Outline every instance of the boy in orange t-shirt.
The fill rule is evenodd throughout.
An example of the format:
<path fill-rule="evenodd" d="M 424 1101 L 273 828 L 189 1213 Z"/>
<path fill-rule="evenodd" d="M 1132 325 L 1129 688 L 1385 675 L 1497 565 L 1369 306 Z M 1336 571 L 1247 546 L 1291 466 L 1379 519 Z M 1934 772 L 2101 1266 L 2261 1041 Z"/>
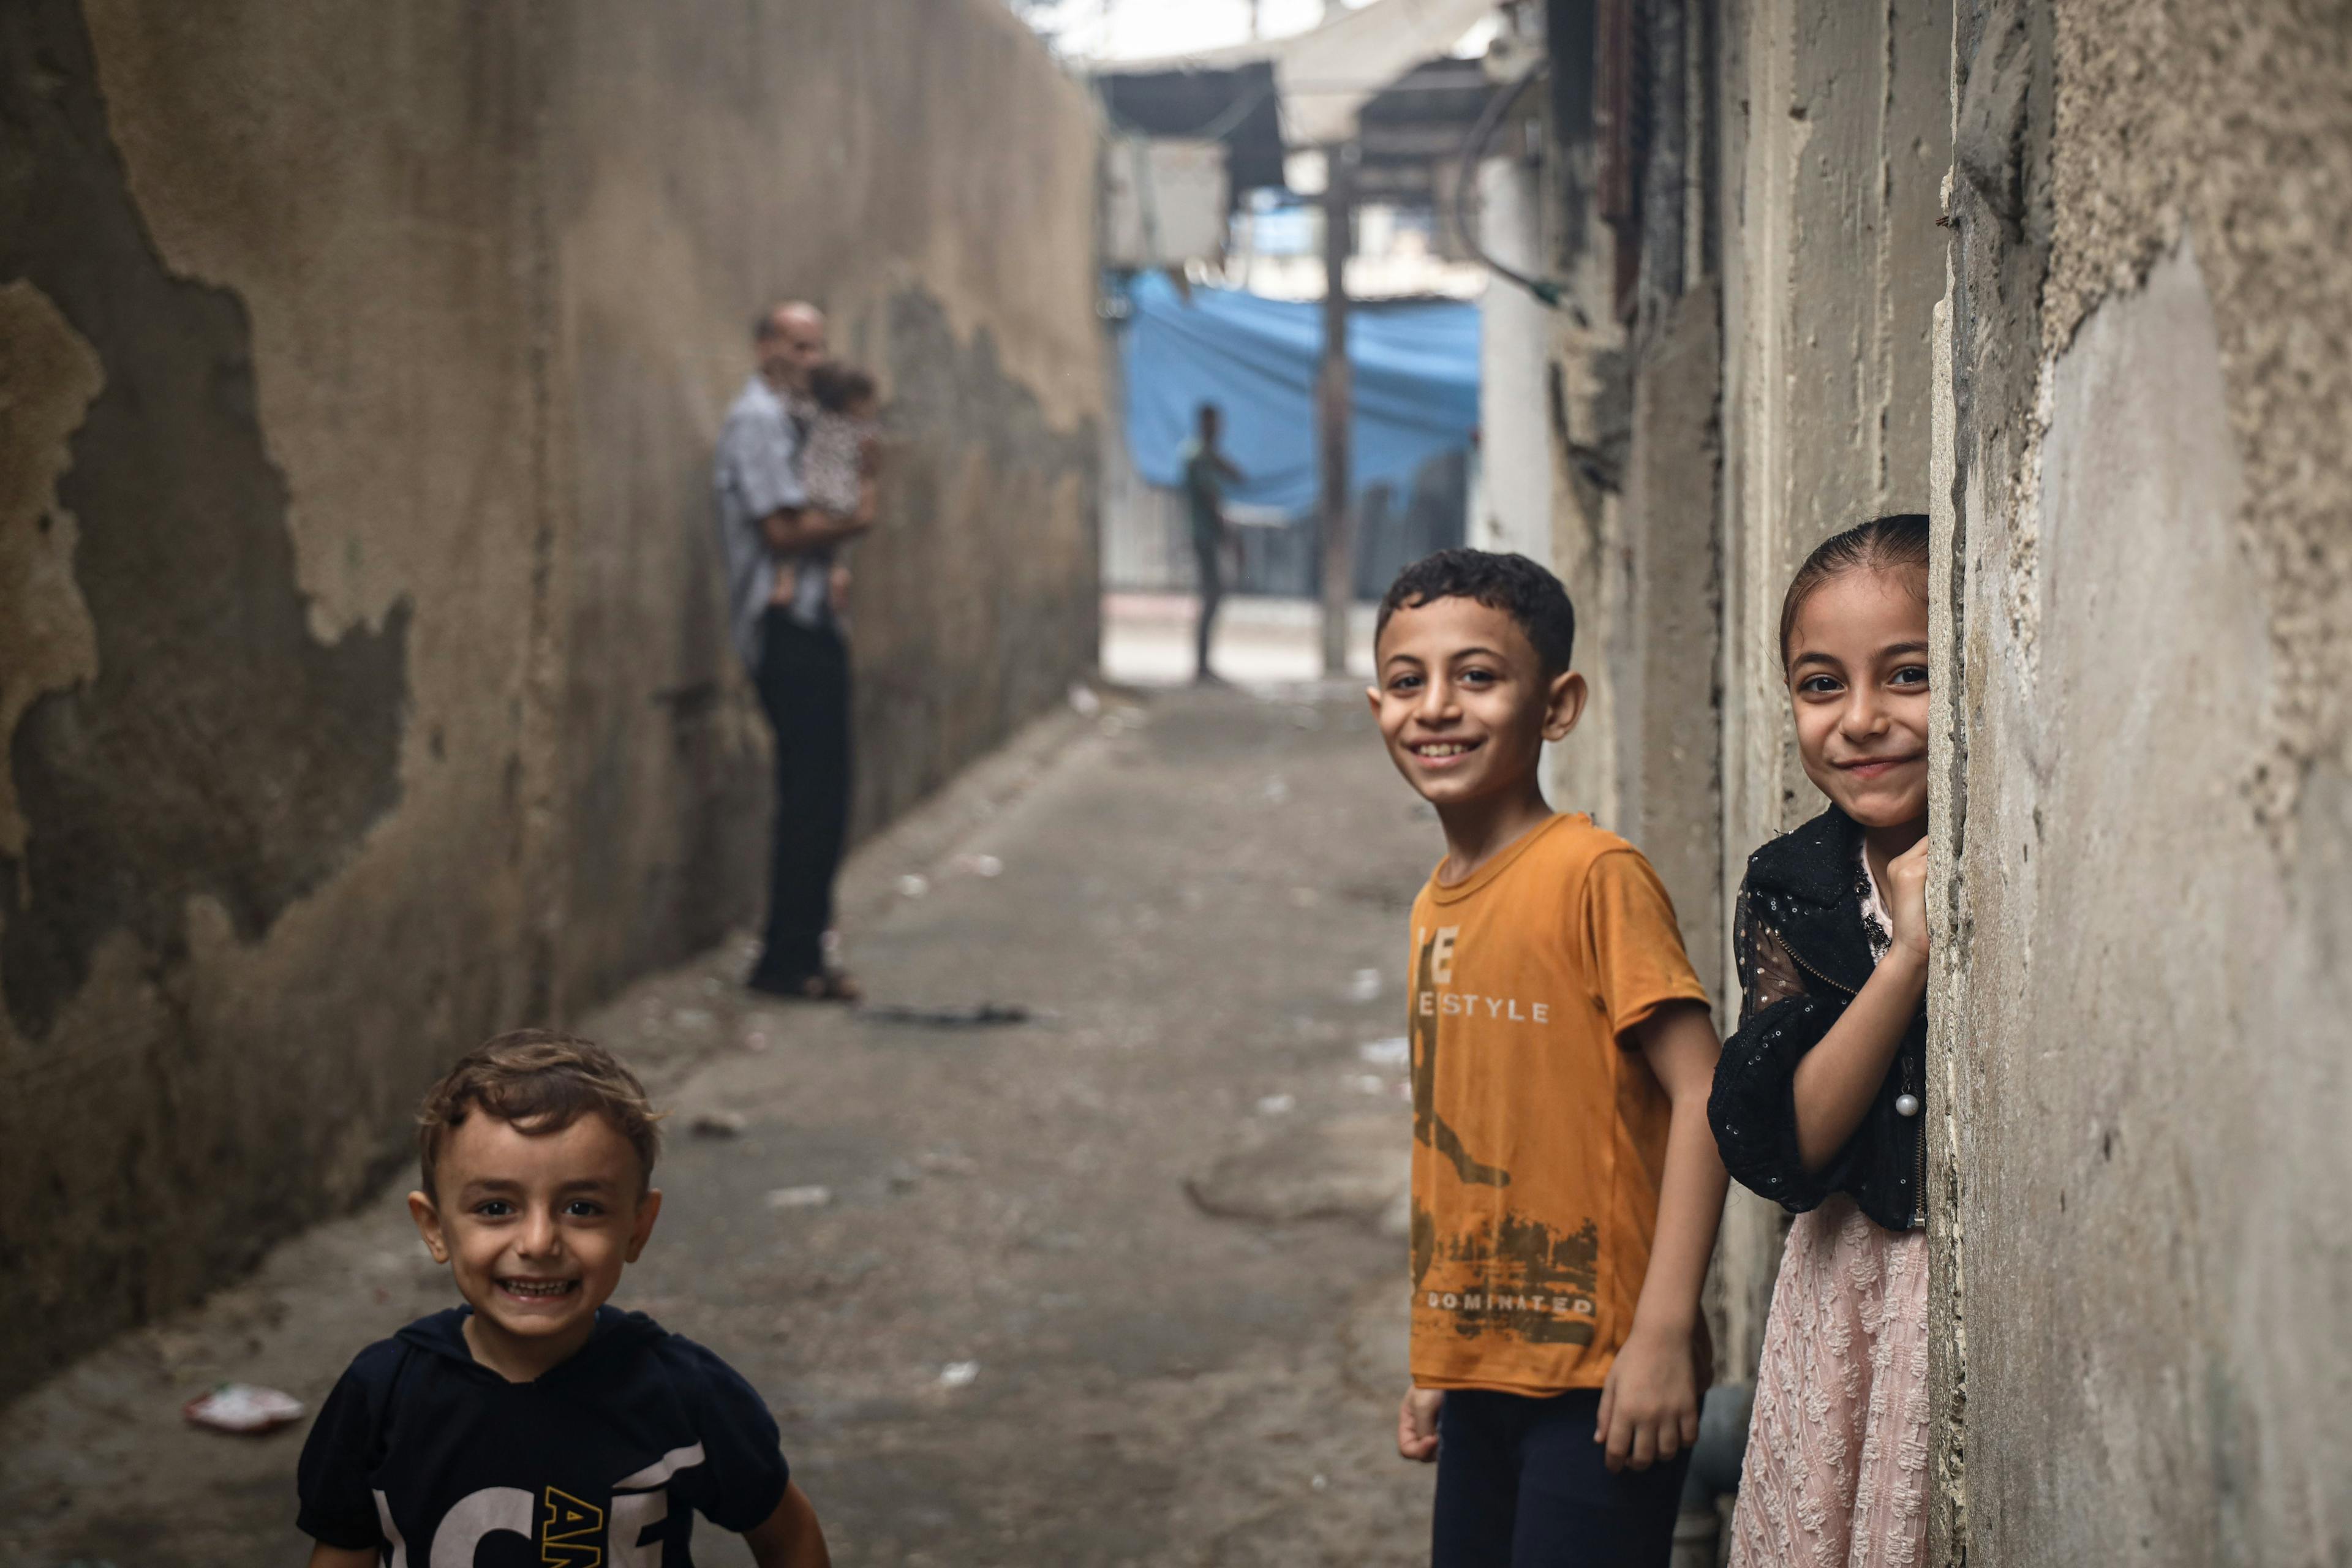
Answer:
<path fill-rule="evenodd" d="M 1586 682 L 1570 668 L 1574 612 L 1558 578 L 1526 558 L 1456 548 L 1405 569 L 1381 605 L 1371 705 L 1393 763 L 1439 815 L 1449 851 L 1412 908 L 1410 1001 L 1414 1125 L 1412 1188 L 1412 1384 L 1400 1410 L 1398 1446 L 1404 1458 L 1438 1462 L 1433 1568 L 1511 1568 L 1511 1564 L 1665 1564 L 1707 1366 L 1698 1299 L 1727 1184 L 1706 1116 L 1719 1045 L 1663 886 L 1641 853 L 1581 816 L 1554 815 L 1539 785 L 1542 743 L 1567 736 L 1585 704 Z"/>

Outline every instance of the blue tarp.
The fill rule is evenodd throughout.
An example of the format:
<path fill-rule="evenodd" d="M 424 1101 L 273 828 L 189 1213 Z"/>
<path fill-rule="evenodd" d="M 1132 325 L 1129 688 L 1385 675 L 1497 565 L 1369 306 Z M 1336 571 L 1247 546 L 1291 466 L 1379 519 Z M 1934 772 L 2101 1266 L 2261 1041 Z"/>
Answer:
<path fill-rule="evenodd" d="M 1213 401 L 1223 411 L 1222 447 L 1247 478 L 1227 494 L 1233 502 L 1299 514 L 1312 509 L 1319 489 L 1315 448 L 1314 390 L 1322 345 L 1321 304 L 1273 300 L 1234 290 L 1192 288 L 1188 301 L 1164 275 L 1145 272 L 1127 285 L 1131 309 L 1123 346 L 1129 443 L 1139 472 L 1152 484 L 1180 484 L 1182 447 L 1194 433 L 1199 405 Z M 1355 492 L 1385 481 L 1403 492 L 1428 459 L 1468 446 L 1478 419 L 1479 310 L 1474 303 L 1445 302 L 1354 308 L 1347 334 L 1355 391 L 1350 464 Z"/>

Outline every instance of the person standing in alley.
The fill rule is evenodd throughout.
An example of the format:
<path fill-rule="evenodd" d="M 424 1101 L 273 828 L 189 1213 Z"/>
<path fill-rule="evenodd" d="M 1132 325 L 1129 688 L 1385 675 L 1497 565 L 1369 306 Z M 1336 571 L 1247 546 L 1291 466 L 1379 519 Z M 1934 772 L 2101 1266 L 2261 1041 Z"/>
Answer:
<path fill-rule="evenodd" d="M 1753 853 L 1737 903 L 1734 953 L 1743 994 L 1738 1027 L 1725 1043 L 1709 1115 L 1730 1174 L 1793 1215 L 1773 1291 L 1734 1521 L 1732 1568 L 1906 1568 L 1923 1558 L 1927 1520 L 1929 1426 L 1926 1147 L 1922 1124 L 1929 941 L 1925 899 L 1929 801 L 1928 517 L 1898 513 L 1855 526 L 1817 547 L 1787 588 L 1779 633 L 1800 758 L 1829 807 Z"/>
<path fill-rule="evenodd" d="M 1405 1459 L 1436 1463 L 1432 1568 L 1665 1568 L 1711 1358 L 1698 1303 L 1727 1184 L 1704 1113 L 1719 1047 L 1664 886 L 1634 846 L 1547 803 L 1540 781 L 1543 745 L 1566 740 L 1583 711 L 1587 683 L 1571 667 L 1575 613 L 1560 581 L 1526 557 L 1451 548 L 1404 569 L 1380 605 L 1370 707 L 1393 764 L 1438 816 L 1447 851 L 1412 906 L 1408 1015 L 1412 1090 L 1410 1384 L 1398 1410 L 1397 1447 Z"/>
<path fill-rule="evenodd" d="M 852 1002 L 861 994 L 854 978 L 826 963 L 824 940 L 832 917 L 833 886 L 845 847 L 850 789 L 850 694 L 847 647 L 829 594 L 833 551 L 873 525 L 876 500 L 873 476 L 866 476 L 855 510 L 835 513 L 811 506 L 800 469 L 814 410 L 811 374 L 826 357 L 825 320 L 813 305 L 793 300 L 761 313 L 753 325 L 754 372 L 730 411 L 719 442 L 713 481 L 730 630 L 774 731 L 777 799 L 763 949 L 747 983 L 756 991 L 793 999 Z"/>
<path fill-rule="evenodd" d="M 1200 609 L 1198 621 L 1196 680 L 1206 682 L 1215 679 L 1209 662 L 1214 618 L 1223 595 L 1223 556 L 1233 534 L 1223 510 L 1224 486 L 1243 481 L 1243 474 L 1218 447 L 1222 415 L 1216 405 L 1203 402 L 1197 411 L 1197 436 L 1183 447 L 1183 482 L 1198 574 Z"/>

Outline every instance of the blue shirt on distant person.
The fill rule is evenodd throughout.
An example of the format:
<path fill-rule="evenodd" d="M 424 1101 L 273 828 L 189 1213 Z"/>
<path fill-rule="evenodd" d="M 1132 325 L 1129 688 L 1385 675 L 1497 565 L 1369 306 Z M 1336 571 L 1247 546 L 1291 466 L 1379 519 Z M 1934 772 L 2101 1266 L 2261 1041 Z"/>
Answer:
<path fill-rule="evenodd" d="M 814 552 L 782 563 L 772 552 L 761 527 L 764 519 L 781 510 L 805 508 L 809 500 L 800 474 L 803 435 L 784 397 L 755 374 L 730 409 L 719 440 L 714 468 L 719 539 L 725 572 L 730 632 L 738 652 L 756 677 L 762 651 L 761 620 L 774 598 L 778 571 L 796 573 L 791 611 L 794 619 L 815 629 L 829 623 L 830 613 L 825 588 L 830 568 L 827 552 Z"/>

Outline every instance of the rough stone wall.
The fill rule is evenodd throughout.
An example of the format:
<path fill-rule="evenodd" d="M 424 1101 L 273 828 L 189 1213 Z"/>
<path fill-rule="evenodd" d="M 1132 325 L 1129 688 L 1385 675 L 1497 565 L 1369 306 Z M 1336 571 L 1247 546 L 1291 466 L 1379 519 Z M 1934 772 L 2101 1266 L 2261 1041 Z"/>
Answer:
<path fill-rule="evenodd" d="M 1633 395 L 1633 428 L 1624 499 L 1626 602 L 1616 607 L 1615 702 L 1600 719 L 1616 731 L 1618 830 L 1640 846 L 1671 894 L 1694 965 L 1711 995 L 1722 997 L 1721 822 L 1716 696 L 1719 656 L 1718 450 L 1718 297 L 1711 280 L 1660 305 L 1641 353 Z"/>
<path fill-rule="evenodd" d="M 1930 320 L 1944 282 L 1938 193 L 1948 158 L 1949 0 L 1902 0 L 1881 8 L 1822 0 L 1744 0 L 1727 18 L 1727 120 L 1737 120 L 1723 174 L 1727 184 L 1725 438 L 1738 458 L 1726 498 L 1726 716 L 1727 894 L 1735 890 L 1749 847 L 1816 813 L 1821 802 L 1797 766 L 1776 640 L 1781 594 L 1800 561 L 1823 537 L 1875 514 L 1927 510 Z"/>
<path fill-rule="evenodd" d="M 747 369 L 751 312 L 788 293 L 828 305 L 841 347 L 883 373 L 895 463 L 884 528 L 860 550 L 858 821 L 870 828 L 1052 699 L 1094 655 L 1092 461 L 1101 371 L 1091 315 L 1093 115 L 1015 21 L 992 2 L 503 8 L 32 0 L 0 10 L 0 1190 L 21 1196 L 0 1210 L 0 1392 L 24 1384 L 62 1353 L 205 1289 L 292 1228 L 349 1203 L 401 1158 L 406 1109 L 436 1064 L 498 1026 L 563 1013 L 757 910 L 765 831 L 766 739 L 720 626 L 708 500 L 709 445 Z"/>
<path fill-rule="evenodd" d="M 2327 1197 L 2352 1176 L 2342 1023 L 2352 1005 L 2352 771 L 2347 770 L 2352 463 L 2341 437 L 2352 339 L 2352 68 L 2342 7 L 2069 0 L 2045 11 L 1967 0 L 1957 33 L 1949 495 L 1939 507 L 1938 685 L 1948 701 L 1940 794 L 1937 1084 L 1938 1560 L 1990 1563 L 2303 1563 L 2341 1561 L 2352 1545 L 2352 1356 L 2340 1331 L 2352 1268 Z"/>
<path fill-rule="evenodd" d="M 1875 514 L 1928 510 L 1932 319 L 1943 285 L 1945 234 L 1937 226 L 1940 180 L 1948 162 L 1949 0 L 1912 0 L 1868 7 L 1816 0 L 1726 0 L 1714 16 L 1722 289 L 1719 689 L 1711 721 L 1720 725 L 1720 909 L 1725 925 L 1750 851 L 1822 808 L 1797 761 L 1777 641 L 1780 597 L 1801 558 L 1826 535 Z M 1775 1206 L 1737 1191 L 1726 1215 L 1721 1269 L 1745 1364 L 1753 1366 L 1785 1224 Z M 1700 722 L 1699 704 L 1686 700 L 1654 723 Z"/>
<path fill-rule="evenodd" d="M 1638 307 L 1629 328 L 1615 316 L 1616 233 L 1590 219 L 1559 223 L 1575 311 L 1563 313 L 1554 347 L 1555 564 L 1575 595 L 1592 714 L 1555 763 L 1557 792 L 1643 847 L 1674 896 L 1694 958 L 1718 995 L 1728 970 L 1728 910 L 1751 850 L 1821 808 L 1796 761 L 1777 647 L 1780 596 L 1802 555 L 1830 532 L 1875 514 L 1927 510 L 1932 320 L 1945 269 L 1938 188 L 1949 159 L 1950 0 L 1860 7 L 1830 0 L 1722 0 L 1645 7 L 1648 124 Z M 1753 1371 L 1785 1225 L 1775 1206 L 1737 1193 L 1727 1214 L 1710 1300 L 1727 1376 Z M 1554 150 L 1554 183 L 1570 193 L 1570 220 L 1595 186 L 1594 145 L 1570 137 Z"/>

